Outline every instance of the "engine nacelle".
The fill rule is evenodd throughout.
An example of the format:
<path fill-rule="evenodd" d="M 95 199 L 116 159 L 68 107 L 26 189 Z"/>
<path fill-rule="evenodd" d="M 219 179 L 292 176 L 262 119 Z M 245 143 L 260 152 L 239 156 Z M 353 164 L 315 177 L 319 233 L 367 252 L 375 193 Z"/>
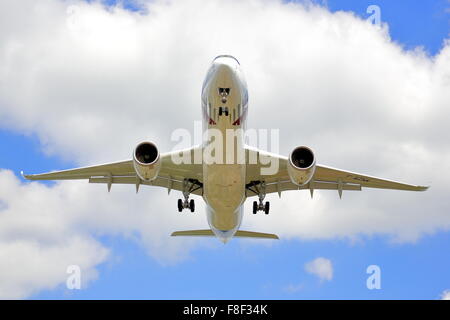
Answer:
<path fill-rule="evenodd" d="M 133 153 L 133 160 L 134 168 L 137 174 L 142 180 L 149 181 L 154 180 L 157 176 L 159 172 L 161 165 L 160 156 L 159 151 L 155 144 L 150 142 L 143 142 L 138 145 L 135 149 Z"/>
<path fill-rule="evenodd" d="M 295 185 L 301 186 L 307 184 L 311 180 L 313 176 L 315 171 L 315 167 L 316 163 L 315 158 L 313 151 L 309 148 L 304 146 L 301 146 L 294 149 L 289 156 L 287 166 L 287 170 L 291 180 Z"/>

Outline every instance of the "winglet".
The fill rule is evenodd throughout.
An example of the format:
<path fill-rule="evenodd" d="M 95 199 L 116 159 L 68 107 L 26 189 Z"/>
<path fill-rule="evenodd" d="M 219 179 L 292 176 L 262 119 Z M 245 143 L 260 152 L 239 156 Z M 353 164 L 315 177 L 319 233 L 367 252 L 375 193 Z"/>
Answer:
<path fill-rule="evenodd" d="M 28 175 L 26 175 L 25 176 L 24 171 L 19 172 L 21 173 L 21 175 L 24 179 L 31 180 L 30 177 L 32 176 Z"/>

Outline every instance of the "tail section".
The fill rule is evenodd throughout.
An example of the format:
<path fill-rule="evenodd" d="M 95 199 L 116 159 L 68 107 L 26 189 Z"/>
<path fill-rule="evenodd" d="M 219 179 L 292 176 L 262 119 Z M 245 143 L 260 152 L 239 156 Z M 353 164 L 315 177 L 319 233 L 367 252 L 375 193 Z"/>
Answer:
<path fill-rule="evenodd" d="M 235 237 L 251 238 L 270 239 L 279 239 L 278 235 L 273 234 L 247 231 L 238 230 L 234 236 Z M 206 230 L 195 230 L 181 231 L 177 231 L 172 233 L 171 236 L 215 236 L 215 235 L 212 230 L 208 229 L 204 229 Z"/>

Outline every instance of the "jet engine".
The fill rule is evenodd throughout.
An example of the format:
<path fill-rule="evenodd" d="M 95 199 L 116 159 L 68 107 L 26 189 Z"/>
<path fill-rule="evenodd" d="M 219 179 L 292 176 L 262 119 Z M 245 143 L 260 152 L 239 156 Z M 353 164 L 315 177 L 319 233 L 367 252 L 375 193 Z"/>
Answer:
<path fill-rule="evenodd" d="M 133 162 L 134 168 L 137 174 L 142 180 L 149 181 L 154 180 L 157 176 L 161 167 L 161 163 L 159 151 L 155 144 L 150 142 L 143 142 L 138 145 L 135 149 L 133 153 Z"/>
<path fill-rule="evenodd" d="M 309 148 L 304 146 L 299 146 L 294 149 L 290 154 L 288 159 L 287 168 L 288 173 L 292 182 L 296 185 L 301 186 L 307 184 L 311 180 L 313 176 L 315 171 L 315 167 L 316 163 L 315 158 L 313 151 Z"/>

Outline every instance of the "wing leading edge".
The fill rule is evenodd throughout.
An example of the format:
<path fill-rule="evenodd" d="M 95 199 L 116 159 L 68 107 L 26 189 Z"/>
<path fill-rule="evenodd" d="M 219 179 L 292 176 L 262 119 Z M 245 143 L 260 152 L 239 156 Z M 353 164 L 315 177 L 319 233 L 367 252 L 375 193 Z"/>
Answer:
<path fill-rule="evenodd" d="M 151 181 L 144 181 L 138 177 L 134 169 L 132 160 L 128 160 L 98 165 L 45 173 L 28 175 L 22 173 L 23 177 L 29 180 L 81 180 L 85 179 L 92 183 L 102 183 L 107 185 L 110 191 L 112 184 L 131 184 L 136 186 L 137 192 L 140 185 L 147 185 L 163 187 L 169 190 L 176 190 L 183 191 L 183 181 L 187 179 L 193 181 L 197 181 L 200 186 L 203 180 L 202 175 L 202 164 L 177 164 L 172 161 L 172 155 L 176 153 L 190 151 L 192 160 L 196 151 L 197 147 L 193 147 L 187 150 L 177 151 L 161 155 L 161 168 L 156 179 Z M 202 188 L 200 187 L 190 192 L 193 194 L 202 195 Z"/>
<path fill-rule="evenodd" d="M 323 165 L 316 165 L 316 169 L 312 180 L 307 184 L 303 186 L 298 186 L 291 182 L 287 169 L 287 157 L 258 150 L 253 148 L 246 147 L 247 173 L 247 196 L 257 196 L 257 190 L 252 190 L 252 184 L 256 185 L 261 182 L 265 182 L 265 189 L 266 193 L 273 193 L 277 192 L 280 196 L 282 191 L 309 189 L 312 193 L 314 189 L 331 190 L 338 190 L 341 196 L 343 190 L 360 191 L 364 188 L 372 188 L 415 191 L 424 191 L 428 189 L 428 186 L 413 185 L 391 180 L 361 174 L 349 171 L 338 169 Z M 259 159 L 264 156 L 265 160 L 264 163 L 272 163 L 273 160 L 278 161 L 278 169 L 275 174 L 267 175 L 261 174 L 261 168 L 269 168 L 269 164 L 263 164 L 259 161 L 255 164 L 251 164 L 250 159 Z"/>

